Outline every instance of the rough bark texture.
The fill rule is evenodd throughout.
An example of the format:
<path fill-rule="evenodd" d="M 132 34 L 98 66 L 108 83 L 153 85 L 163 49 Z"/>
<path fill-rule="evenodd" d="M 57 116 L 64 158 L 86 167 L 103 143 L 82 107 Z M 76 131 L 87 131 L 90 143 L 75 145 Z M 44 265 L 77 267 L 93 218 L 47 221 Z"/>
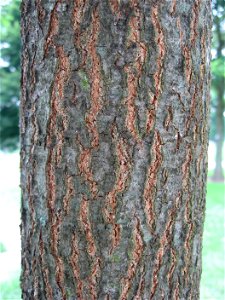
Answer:
<path fill-rule="evenodd" d="M 72 299 L 158 299 L 198 299 L 201 270 L 201 254 L 207 166 L 210 43 L 211 9 L 209 0 L 156 1 L 118 0 L 86 0 L 68 1 L 64 0 L 34 1 L 22 0 L 22 39 L 23 43 L 22 66 L 21 130 L 22 242 L 22 289 L 23 299 Z"/>

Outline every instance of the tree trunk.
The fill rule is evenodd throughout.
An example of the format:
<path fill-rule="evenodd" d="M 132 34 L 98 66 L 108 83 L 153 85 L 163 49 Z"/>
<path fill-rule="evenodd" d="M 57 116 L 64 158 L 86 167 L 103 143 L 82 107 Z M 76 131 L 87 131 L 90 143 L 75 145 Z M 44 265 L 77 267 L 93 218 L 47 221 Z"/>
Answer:
<path fill-rule="evenodd" d="M 223 181 L 224 179 L 223 168 L 222 164 L 223 158 L 223 147 L 225 135 L 224 120 L 224 115 L 223 117 L 225 105 L 224 103 L 225 85 L 224 76 L 219 75 L 221 76 L 217 76 L 214 80 L 214 84 L 216 88 L 216 103 L 217 101 L 216 110 L 216 155 L 215 159 L 216 163 L 214 173 L 212 179 L 215 181 Z M 221 27 L 220 20 L 216 15 L 215 20 L 215 30 L 218 42 L 217 49 L 217 58 L 221 58 L 223 57 L 222 50 L 224 49 L 225 43 L 221 30 Z M 218 9 L 218 7 L 217 2 L 215 8 Z"/>
<path fill-rule="evenodd" d="M 217 86 L 217 96 L 216 117 L 216 154 L 215 161 L 216 163 L 212 179 L 215 181 L 222 181 L 224 180 L 223 167 L 222 168 L 223 154 L 224 134 L 225 133 L 224 126 L 224 115 L 223 117 L 224 109 L 224 92 L 225 88 L 224 87 L 224 83 L 225 83 L 223 78 L 220 78 L 220 79 Z"/>
<path fill-rule="evenodd" d="M 208 131 L 211 9 L 209 0 L 158 1 L 116 0 L 93 1 L 39 0 L 34 1 L 22 0 L 22 40 L 23 44 L 22 63 L 21 135 L 22 237 L 22 289 L 23 299 L 137 299 L 198 299 L 201 270 L 201 255 L 206 186 Z"/>

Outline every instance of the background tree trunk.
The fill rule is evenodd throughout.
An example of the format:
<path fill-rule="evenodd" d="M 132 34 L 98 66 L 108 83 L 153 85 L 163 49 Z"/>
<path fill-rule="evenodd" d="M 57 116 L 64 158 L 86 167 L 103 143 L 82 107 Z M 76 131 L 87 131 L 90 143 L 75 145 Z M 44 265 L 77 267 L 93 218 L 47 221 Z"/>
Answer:
<path fill-rule="evenodd" d="M 225 95 L 225 85 L 224 76 L 219 75 L 214 80 L 214 84 L 216 88 L 216 144 L 216 154 L 215 161 L 216 163 L 214 173 L 212 179 L 215 181 L 224 181 L 224 176 L 222 163 L 223 159 L 223 147 L 225 136 L 224 118 L 223 113 L 224 115 L 225 101 L 224 99 Z M 225 40 L 221 31 L 220 17 L 216 16 L 214 18 L 214 22 L 217 41 L 216 55 L 218 59 L 219 58 L 223 59 L 222 51 L 225 45 Z M 221 1 L 216 1 L 214 8 L 218 10 L 219 5 Z"/>
<path fill-rule="evenodd" d="M 211 9 L 209 0 L 161 1 L 114 0 L 96 1 L 40 1 L 23 0 L 22 5 L 22 40 L 23 44 L 22 63 L 21 135 L 22 237 L 22 299 L 198 299 L 201 270 L 201 251 L 204 214 L 207 165 Z"/>
<path fill-rule="evenodd" d="M 215 161 L 216 163 L 214 171 L 212 178 L 215 181 L 224 181 L 224 175 L 222 163 L 223 159 L 223 147 L 225 135 L 224 124 L 224 115 L 223 117 L 224 111 L 224 92 L 225 90 L 224 85 L 225 83 L 223 78 L 220 78 L 217 83 L 218 85 L 217 92 L 217 96 L 216 117 L 216 154 Z"/>

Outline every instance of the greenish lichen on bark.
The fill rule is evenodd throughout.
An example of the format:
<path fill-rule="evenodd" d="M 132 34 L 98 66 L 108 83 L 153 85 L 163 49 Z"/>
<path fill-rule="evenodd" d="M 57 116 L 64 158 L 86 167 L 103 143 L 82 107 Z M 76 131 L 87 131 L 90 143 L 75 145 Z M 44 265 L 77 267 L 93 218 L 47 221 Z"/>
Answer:
<path fill-rule="evenodd" d="M 201 270 L 201 252 L 203 223 L 204 219 L 208 132 L 210 37 L 211 16 L 210 1 L 205 0 L 185 1 L 89 0 L 69 1 L 63 0 L 47 1 L 39 0 L 33 1 L 23 0 L 21 28 L 23 46 L 22 59 L 21 124 L 21 152 L 22 222 L 21 226 L 22 246 L 22 271 L 21 278 L 23 299 L 71 300 L 76 299 L 198 299 Z"/>

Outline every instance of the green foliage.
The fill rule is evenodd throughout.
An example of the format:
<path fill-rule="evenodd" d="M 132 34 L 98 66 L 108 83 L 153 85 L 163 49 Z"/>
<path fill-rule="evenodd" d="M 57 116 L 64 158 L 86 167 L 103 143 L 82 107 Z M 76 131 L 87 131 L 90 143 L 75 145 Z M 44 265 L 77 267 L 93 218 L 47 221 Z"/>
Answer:
<path fill-rule="evenodd" d="M 0 253 L 2 253 L 6 252 L 6 248 L 4 244 L 1 242 L 0 243 Z"/>
<path fill-rule="evenodd" d="M 0 285 L 0 300 L 13 300 L 11 299 L 20 300 L 21 298 L 21 292 L 19 278 L 19 274 L 13 278 L 8 280 L 9 281 L 1 282 Z"/>
<path fill-rule="evenodd" d="M 0 132 L 1 142 L 0 147 L 4 150 L 13 150 L 18 146 L 19 136 L 19 129 L 18 125 L 19 121 L 19 111 L 20 77 L 20 4 L 21 0 L 14 0 L 1 7 L 0 33 L 1 37 L 1 41 L 0 45 L 1 49 L 1 59 L 0 76 L 1 80 L 0 99 Z"/>
<path fill-rule="evenodd" d="M 225 103 L 225 95 L 220 98 L 218 90 L 225 84 L 224 79 L 225 81 L 225 59 L 224 55 L 225 47 L 225 33 L 223 24 L 224 24 L 225 17 L 224 4 L 224 0 L 212 0 L 213 15 L 212 46 L 212 51 L 211 72 L 212 76 L 211 87 L 211 111 L 210 120 L 211 118 L 210 138 L 212 140 L 216 140 L 218 132 L 218 128 L 216 126 L 216 117 L 217 119 L 216 108 L 221 107 L 220 103 L 222 102 Z"/>
<path fill-rule="evenodd" d="M 221 77 L 225 78 L 225 73 L 224 62 L 224 58 L 222 57 L 220 57 L 214 60 L 212 60 L 211 65 L 211 69 L 212 75 L 214 78 L 212 79 L 215 79 L 219 77 Z"/>

